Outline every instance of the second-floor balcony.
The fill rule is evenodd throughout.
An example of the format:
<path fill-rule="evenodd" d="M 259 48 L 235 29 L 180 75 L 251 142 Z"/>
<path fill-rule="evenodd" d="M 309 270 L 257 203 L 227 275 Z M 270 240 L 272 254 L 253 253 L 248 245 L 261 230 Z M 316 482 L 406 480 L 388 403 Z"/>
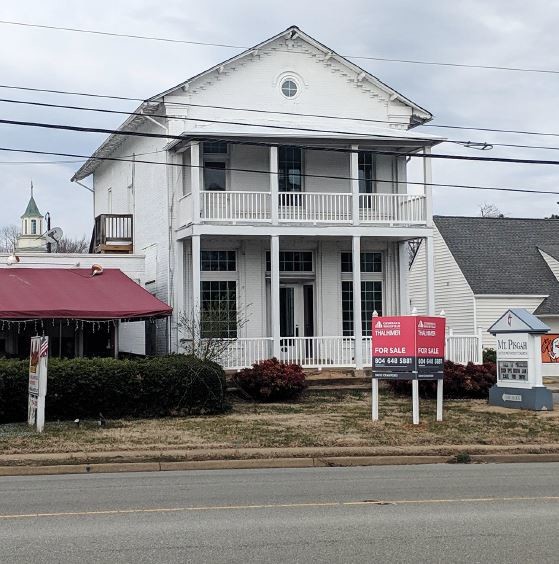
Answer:
<path fill-rule="evenodd" d="M 354 194 L 346 192 L 279 192 L 275 198 L 270 192 L 256 191 L 209 191 L 200 191 L 197 196 L 199 201 L 194 203 L 192 194 L 185 195 L 179 201 L 179 225 L 183 226 L 193 223 L 209 223 L 248 224 L 257 223 L 280 224 L 333 224 L 360 225 L 421 226 L 427 223 L 427 201 L 425 195 L 372 193 L 362 194 Z"/>

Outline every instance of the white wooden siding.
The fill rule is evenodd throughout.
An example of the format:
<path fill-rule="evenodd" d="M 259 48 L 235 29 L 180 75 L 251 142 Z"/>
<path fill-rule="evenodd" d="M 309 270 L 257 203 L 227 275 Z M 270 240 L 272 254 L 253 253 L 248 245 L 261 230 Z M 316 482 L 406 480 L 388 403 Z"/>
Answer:
<path fill-rule="evenodd" d="M 427 311 L 426 269 L 425 244 L 423 240 L 416 255 L 408 276 L 408 282 L 410 305 L 410 311 L 416 308 L 418 314 L 422 315 L 426 315 Z M 436 287 L 435 293 L 438 291 Z"/>
<path fill-rule="evenodd" d="M 471 334 L 475 332 L 474 295 L 469 285 L 441 235 L 435 226 L 434 232 L 435 294 L 435 312 L 445 311 L 448 329 L 452 329 L 456 334 Z M 411 308 L 416 307 L 419 314 L 426 314 L 427 308 L 425 244 L 423 241 L 410 271 L 409 280 L 410 298 Z"/>
<path fill-rule="evenodd" d="M 539 248 L 539 252 L 546 262 L 548 266 L 557 280 L 559 280 L 559 261 L 558 261 L 554 258 L 540 249 Z"/>
<path fill-rule="evenodd" d="M 487 332 L 487 329 L 502 315 L 510 308 L 523 308 L 527 310 L 531 313 L 542 303 L 544 297 L 506 295 L 508 296 L 490 296 L 476 295 L 475 297 L 477 326 L 482 329 L 483 343 L 483 348 L 495 348 L 496 344 L 495 338 Z"/>

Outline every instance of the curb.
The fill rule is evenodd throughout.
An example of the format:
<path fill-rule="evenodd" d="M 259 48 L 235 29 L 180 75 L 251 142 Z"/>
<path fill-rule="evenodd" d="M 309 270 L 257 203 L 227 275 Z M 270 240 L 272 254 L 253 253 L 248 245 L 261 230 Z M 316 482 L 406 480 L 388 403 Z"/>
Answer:
<path fill-rule="evenodd" d="M 336 467 L 436 464 L 449 464 L 456 463 L 455 456 L 429 455 L 381 455 L 377 456 L 354 456 L 302 457 L 249 459 L 238 459 L 161 462 L 124 462 L 81 464 L 69 464 L 26 466 L 0 466 L 0 476 L 16 476 L 82 474 L 136 472 L 146 472 L 206 470 L 249 469 Z M 551 462 L 559 462 L 559 453 L 555 454 L 493 454 L 471 455 L 471 463 L 481 464 Z"/>

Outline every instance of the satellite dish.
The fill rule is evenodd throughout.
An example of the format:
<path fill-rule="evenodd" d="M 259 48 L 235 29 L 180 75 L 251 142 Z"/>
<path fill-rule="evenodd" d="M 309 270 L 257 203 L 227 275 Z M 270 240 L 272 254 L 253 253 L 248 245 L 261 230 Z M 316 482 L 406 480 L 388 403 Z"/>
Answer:
<path fill-rule="evenodd" d="M 45 235 L 46 241 L 50 243 L 59 243 L 63 236 L 63 231 L 60 227 L 56 227 L 54 228 L 49 230 Z"/>

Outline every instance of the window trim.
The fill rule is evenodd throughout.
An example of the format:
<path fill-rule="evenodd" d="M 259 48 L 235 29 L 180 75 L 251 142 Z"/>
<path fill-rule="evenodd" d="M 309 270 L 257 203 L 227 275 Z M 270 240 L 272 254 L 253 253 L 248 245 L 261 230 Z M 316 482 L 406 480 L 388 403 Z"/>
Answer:
<path fill-rule="evenodd" d="M 285 249 L 279 251 L 280 255 L 280 268 L 279 272 L 282 277 L 296 276 L 300 277 L 307 276 L 314 276 L 316 268 L 315 267 L 315 253 L 313 250 L 305 249 Z M 287 271 L 281 270 L 281 253 L 311 253 L 311 270 L 299 270 Z M 265 254 L 265 272 L 268 277 L 272 271 L 268 269 L 268 264 L 270 261 L 270 269 L 271 267 L 271 251 L 266 249 Z M 269 262 L 268 257 L 270 260 Z"/>
<path fill-rule="evenodd" d="M 364 250 L 366 251 L 361 251 L 360 264 L 362 264 L 362 258 L 364 254 L 371 253 L 375 253 L 380 255 L 381 270 L 377 272 L 366 272 L 361 267 L 361 277 L 362 279 L 370 277 L 383 277 L 385 269 L 385 262 L 384 260 L 385 254 L 383 251 L 375 250 Z M 343 279 L 344 276 L 352 280 L 353 268 L 353 262 L 351 262 L 351 270 L 347 271 L 342 270 L 342 255 L 347 254 L 352 255 L 352 251 L 340 251 L 339 256 L 339 262 L 338 262 L 341 274 Z"/>
<path fill-rule="evenodd" d="M 227 336 L 215 335 L 209 335 L 204 337 L 204 331 L 202 327 L 203 323 L 202 318 L 200 321 L 200 331 L 202 338 L 217 338 L 235 339 L 239 338 L 240 327 L 238 326 L 239 304 L 239 284 L 237 279 L 230 278 L 224 279 L 206 279 L 200 280 L 200 311 L 202 316 L 204 299 L 203 296 L 204 291 L 202 286 L 205 284 L 210 284 L 233 283 L 235 286 L 235 307 L 234 311 L 235 321 L 234 319 L 235 328 L 232 332 L 228 326 L 227 330 Z M 230 319 L 227 323 L 231 323 Z"/>
<path fill-rule="evenodd" d="M 225 192 L 230 190 L 231 182 L 230 170 L 231 148 L 231 144 L 227 142 L 227 151 L 224 153 L 204 153 L 203 143 L 201 149 L 201 156 L 203 168 L 202 171 L 202 190 L 205 191 Z M 225 181 L 225 185 L 224 190 L 209 190 L 206 186 L 205 172 L 206 170 L 206 163 L 224 163 Z"/>
<path fill-rule="evenodd" d="M 200 272 L 205 274 L 210 273 L 238 273 L 238 260 L 237 251 L 234 249 L 200 249 Z M 214 270 L 210 269 L 204 269 L 203 266 L 204 260 L 203 253 L 221 253 L 219 252 L 228 253 L 233 253 L 233 259 L 235 268 L 233 270 L 225 269 L 218 269 L 220 268 Z M 213 262 L 219 263 L 219 259 Z M 210 261 L 212 263 L 211 259 L 205 259 Z M 225 260 L 228 261 L 228 259 Z"/>

